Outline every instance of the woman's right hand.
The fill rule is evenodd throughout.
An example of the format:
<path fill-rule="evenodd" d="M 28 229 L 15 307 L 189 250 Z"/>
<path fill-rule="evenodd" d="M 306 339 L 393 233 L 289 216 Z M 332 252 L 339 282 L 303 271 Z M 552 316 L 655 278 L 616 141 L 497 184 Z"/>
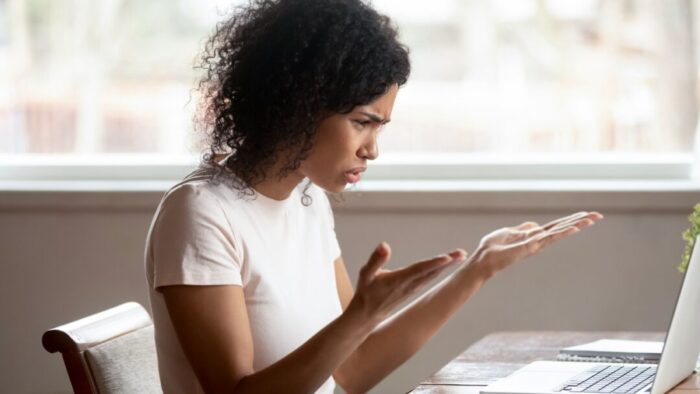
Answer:
<path fill-rule="evenodd" d="M 387 243 L 382 242 L 374 251 L 365 265 L 361 268 L 355 294 L 348 306 L 348 310 L 358 310 L 368 318 L 378 323 L 388 316 L 395 308 L 414 294 L 425 284 L 437 276 L 447 268 L 466 259 L 467 252 L 461 249 L 457 249 L 449 253 L 436 256 L 396 270 L 382 269 L 383 265 L 391 259 L 391 249 Z"/>
<path fill-rule="evenodd" d="M 483 272 L 489 277 L 519 261 L 538 253 L 548 246 L 593 224 L 597 221 L 603 219 L 603 215 L 597 212 L 589 212 L 583 211 L 557 219 L 543 225 L 533 222 L 526 222 L 514 227 L 505 227 L 494 231 L 486 235 L 481 241 L 468 264 L 475 264 L 483 268 Z"/>

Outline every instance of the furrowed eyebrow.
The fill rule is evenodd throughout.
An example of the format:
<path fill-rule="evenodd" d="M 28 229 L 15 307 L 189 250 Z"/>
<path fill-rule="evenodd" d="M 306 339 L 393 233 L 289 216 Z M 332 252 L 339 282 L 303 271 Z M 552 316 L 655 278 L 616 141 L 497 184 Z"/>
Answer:
<path fill-rule="evenodd" d="M 390 122 L 390 118 L 385 120 L 380 116 L 373 113 L 366 112 L 362 112 L 360 113 L 368 117 L 374 122 L 378 123 L 385 124 Z"/>

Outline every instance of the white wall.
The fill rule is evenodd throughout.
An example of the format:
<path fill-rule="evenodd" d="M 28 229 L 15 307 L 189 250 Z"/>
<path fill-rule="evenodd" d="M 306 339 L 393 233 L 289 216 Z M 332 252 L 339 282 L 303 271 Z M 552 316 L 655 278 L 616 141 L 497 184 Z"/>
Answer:
<path fill-rule="evenodd" d="M 696 188 L 678 191 L 544 192 L 468 191 L 453 193 L 349 193 L 336 210 L 336 228 L 352 280 L 374 246 L 383 239 L 391 243 L 394 252 L 391 268 L 459 246 L 472 251 L 480 236 L 495 228 L 531 220 L 543 222 L 575 209 L 598 209 L 607 215 L 605 221 L 506 271 L 489 282 L 422 351 L 381 384 L 374 392 L 406 392 L 484 334 L 498 330 L 664 330 L 682 276 L 676 270 L 683 244 L 680 234 L 687 225 L 686 218 L 693 203 L 700 201 L 700 193 Z M 148 305 L 142 262 L 144 239 L 152 213 L 159 199 L 160 192 L 124 193 L 0 192 L 0 308 L 3 318 L 0 330 L 0 378 L 3 393 L 56 393 L 71 392 L 60 356 L 46 353 L 39 342 L 44 330 L 131 299 Z"/>

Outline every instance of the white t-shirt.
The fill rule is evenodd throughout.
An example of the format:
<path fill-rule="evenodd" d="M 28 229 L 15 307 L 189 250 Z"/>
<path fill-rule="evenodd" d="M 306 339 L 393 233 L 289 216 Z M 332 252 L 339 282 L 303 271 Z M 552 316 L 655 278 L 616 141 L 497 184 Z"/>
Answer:
<path fill-rule="evenodd" d="M 154 216 L 146 242 L 145 260 L 155 332 L 160 377 L 164 393 L 203 393 L 202 389 L 178 341 L 159 287 L 171 285 L 242 285 L 254 344 L 254 369 L 259 370 L 279 360 L 297 348 L 342 312 L 336 286 L 334 262 L 340 255 L 331 208 L 325 193 L 314 184 L 305 192 L 313 198 L 311 206 L 304 206 L 301 201 L 303 182 L 286 200 L 278 201 L 257 193 L 254 199 L 243 197 L 225 182 L 210 182 L 211 169 L 199 168 L 165 194 Z M 316 393 L 334 393 L 335 383 L 331 376 Z"/>

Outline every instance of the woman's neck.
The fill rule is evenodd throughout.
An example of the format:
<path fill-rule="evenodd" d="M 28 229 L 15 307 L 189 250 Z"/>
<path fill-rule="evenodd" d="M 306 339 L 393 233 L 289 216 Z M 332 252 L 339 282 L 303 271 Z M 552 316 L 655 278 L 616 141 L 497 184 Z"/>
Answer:
<path fill-rule="evenodd" d="M 281 169 L 281 165 L 274 165 L 265 175 L 264 180 L 256 184 L 252 189 L 268 198 L 280 201 L 285 200 L 289 197 L 294 189 L 305 177 L 297 171 L 292 171 L 282 178 L 278 176 L 269 174 L 279 174 Z M 227 155 L 218 155 L 214 157 L 214 161 L 219 162 L 224 159 Z"/>
<path fill-rule="evenodd" d="M 304 179 L 303 175 L 296 172 L 293 172 L 281 179 L 277 176 L 267 176 L 264 180 L 253 187 L 255 191 L 271 199 L 278 200 L 287 200 L 296 186 Z"/>

